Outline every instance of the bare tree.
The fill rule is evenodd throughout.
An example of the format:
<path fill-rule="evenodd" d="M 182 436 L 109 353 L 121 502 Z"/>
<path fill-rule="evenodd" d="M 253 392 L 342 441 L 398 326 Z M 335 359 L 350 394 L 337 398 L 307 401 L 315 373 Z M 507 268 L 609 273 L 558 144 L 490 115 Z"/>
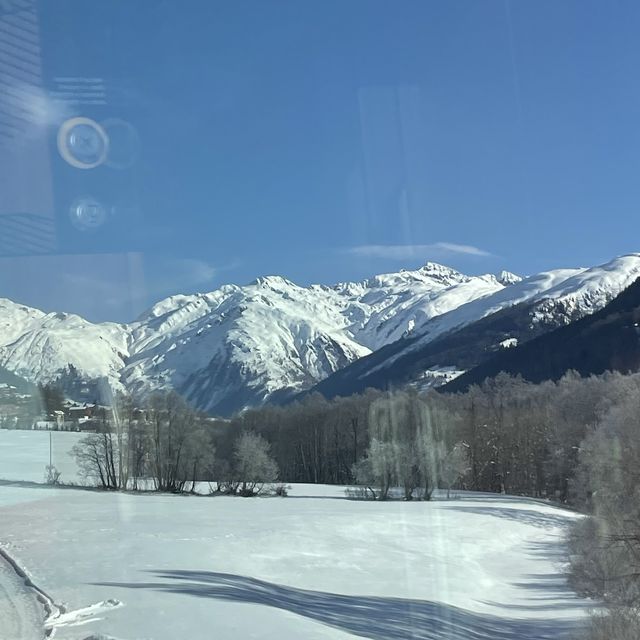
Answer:
<path fill-rule="evenodd" d="M 94 484 L 104 489 L 114 490 L 120 488 L 117 462 L 118 458 L 117 441 L 111 429 L 107 426 L 99 432 L 90 434 L 82 438 L 71 450 L 76 460 L 80 475 Z"/>
<path fill-rule="evenodd" d="M 213 459 L 215 450 L 206 433 L 206 424 L 201 416 L 188 406 L 182 398 L 173 392 L 156 394 L 151 398 L 147 412 L 149 424 L 150 460 L 150 468 L 155 488 L 160 491 L 181 492 L 190 482 L 192 491 L 200 473 L 204 474 L 209 460 Z"/>

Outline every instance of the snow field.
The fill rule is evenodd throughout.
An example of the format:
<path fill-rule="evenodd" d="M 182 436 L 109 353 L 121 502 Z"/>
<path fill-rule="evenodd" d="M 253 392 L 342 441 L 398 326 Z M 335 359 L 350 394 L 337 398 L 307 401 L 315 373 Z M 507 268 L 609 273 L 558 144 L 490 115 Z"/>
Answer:
<path fill-rule="evenodd" d="M 584 621 L 590 603 L 580 599 L 566 586 L 564 540 L 567 527 L 578 515 L 541 502 L 499 495 L 463 494 L 450 501 L 377 503 L 347 500 L 342 487 L 294 485 L 288 498 L 251 498 L 139 495 L 0 484 L 0 544 L 27 571 L 34 582 L 73 614 L 56 622 L 56 639 L 75 640 L 103 636 L 125 640 L 280 638 L 342 639 L 361 637 L 378 639 L 537 640 L 566 637 Z M 21 436 L 13 438 L 24 475 L 39 473 L 40 460 L 28 463 L 28 443 Z M 6 463 L 12 449 L 5 438 L 0 464 L 18 482 L 19 469 Z M 37 444 L 42 434 L 29 432 Z M 30 450 L 40 455 L 41 443 Z"/>

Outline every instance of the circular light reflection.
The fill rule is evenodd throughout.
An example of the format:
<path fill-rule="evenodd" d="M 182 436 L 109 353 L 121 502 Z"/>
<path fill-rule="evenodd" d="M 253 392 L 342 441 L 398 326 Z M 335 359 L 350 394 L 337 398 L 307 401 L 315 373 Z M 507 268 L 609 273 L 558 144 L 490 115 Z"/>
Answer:
<path fill-rule="evenodd" d="M 63 159 L 72 166 L 79 169 L 90 169 L 100 166 L 107 159 L 109 148 L 109 139 L 103 127 L 92 119 L 84 117 L 74 117 L 64 122 L 58 130 L 57 141 L 58 150 Z"/>

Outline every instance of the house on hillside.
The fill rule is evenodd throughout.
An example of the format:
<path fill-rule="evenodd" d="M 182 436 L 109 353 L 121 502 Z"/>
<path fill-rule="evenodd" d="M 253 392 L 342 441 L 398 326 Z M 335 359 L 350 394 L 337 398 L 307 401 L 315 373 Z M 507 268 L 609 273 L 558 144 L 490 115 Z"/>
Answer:
<path fill-rule="evenodd" d="M 83 431 L 97 431 L 109 417 L 111 412 L 111 407 L 106 406 L 93 403 L 86 403 L 66 402 L 64 409 L 65 416 L 64 425 L 64 430 Z"/>
<path fill-rule="evenodd" d="M 92 418 L 94 413 L 95 405 L 85 403 L 80 405 L 76 404 L 65 407 L 66 415 L 67 419 L 72 422 L 77 422 L 83 418 Z"/>

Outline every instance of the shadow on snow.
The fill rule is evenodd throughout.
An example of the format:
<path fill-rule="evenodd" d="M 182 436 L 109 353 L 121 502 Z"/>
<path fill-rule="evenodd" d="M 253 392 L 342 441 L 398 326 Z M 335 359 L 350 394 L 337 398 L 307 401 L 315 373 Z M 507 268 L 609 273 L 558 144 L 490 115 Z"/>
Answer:
<path fill-rule="evenodd" d="M 543 513 L 534 509 L 513 508 L 507 507 L 500 507 L 489 504 L 482 507 L 459 505 L 444 505 L 439 508 L 465 513 L 476 514 L 486 516 L 492 516 L 541 528 L 548 529 L 557 527 L 562 528 L 566 527 L 575 521 L 572 515 L 561 513 Z"/>
<path fill-rule="evenodd" d="M 445 604 L 435 602 L 395 598 L 342 595 L 293 588 L 239 575 L 200 571 L 162 571 L 154 574 L 165 582 L 122 583 L 112 582 L 95 583 L 101 586 L 152 590 L 231 602 L 258 604 L 285 610 L 355 635 L 376 640 L 552 640 L 568 636 L 580 628 L 578 623 L 565 620 L 519 620 L 471 612 Z"/>

